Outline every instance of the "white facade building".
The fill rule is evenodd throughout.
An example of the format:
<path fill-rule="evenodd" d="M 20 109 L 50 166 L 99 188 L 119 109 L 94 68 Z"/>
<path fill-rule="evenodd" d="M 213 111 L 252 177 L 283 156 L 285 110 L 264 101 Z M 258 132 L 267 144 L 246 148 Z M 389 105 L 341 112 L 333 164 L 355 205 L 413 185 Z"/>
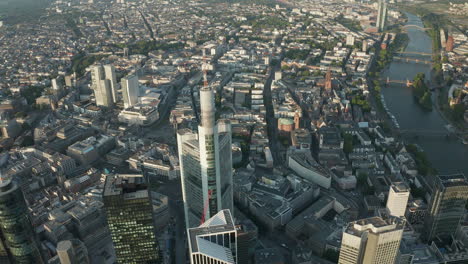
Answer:
<path fill-rule="evenodd" d="M 237 233 L 232 216 L 229 210 L 222 210 L 197 228 L 190 228 L 187 233 L 190 252 L 190 264 L 237 264 Z"/>
<path fill-rule="evenodd" d="M 377 216 L 350 222 L 343 233 L 342 242 L 338 264 L 394 264 L 396 260 L 404 228 L 405 221 L 397 217 L 382 218 Z"/>
<path fill-rule="evenodd" d="M 135 105 L 120 112 L 118 116 L 119 122 L 128 123 L 126 124 L 135 125 L 148 126 L 152 124 L 158 120 L 159 116 L 158 108 L 156 107 L 144 105 Z"/>
<path fill-rule="evenodd" d="M 139 88 L 138 77 L 134 75 L 129 75 L 121 79 L 121 83 L 122 91 L 124 106 L 126 108 L 133 106 L 138 103 L 139 92 Z"/>
<path fill-rule="evenodd" d="M 398 217 L 403 217 L 405 214 L 410 191 L 409 187 L 405 183 L 401 182 L 394 182 L 390 187 L 389 194 L 386 206 L 387 211 L 390 215 Z"/>

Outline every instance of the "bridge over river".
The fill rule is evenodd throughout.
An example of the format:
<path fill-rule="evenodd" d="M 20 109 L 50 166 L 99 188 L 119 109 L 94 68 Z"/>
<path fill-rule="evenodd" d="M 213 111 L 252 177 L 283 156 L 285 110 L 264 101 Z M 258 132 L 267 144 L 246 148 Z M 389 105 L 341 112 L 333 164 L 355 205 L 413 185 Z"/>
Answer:
<path fill-rule="evenodd" d="M 402 129 L 398 131 L 402 137 L 411 138 L 448 138 L 446 139 L 455 138 L 459 138 L 459 135 L 453 132 L 451 132 L 447 130 L 434 130 L 414 129 Z"/>
<path fill-rule="evenodd" d="M 424 64 L 431 65 L 432 63 L 432 61 L 430 60 L 421 59 L 408 57 L 394 56 L 393 59 L 397 61 L 402 61 L 407 62 L 420 64 Z"/>

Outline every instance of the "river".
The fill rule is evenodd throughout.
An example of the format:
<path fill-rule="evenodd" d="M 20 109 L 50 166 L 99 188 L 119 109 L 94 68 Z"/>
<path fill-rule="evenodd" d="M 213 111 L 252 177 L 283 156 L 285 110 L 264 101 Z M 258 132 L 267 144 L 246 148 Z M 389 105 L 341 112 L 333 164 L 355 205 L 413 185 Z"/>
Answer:
<path fill-rule="evenodd" d="M 431 112 L 425 111 L 414 101 L 411 90 L 404 85 L 398 84 L 390 84 L 386 87 L 382 88 L 382 92 L 385 98 L 386 104 L 390 112 L 394 115 L 400 126 L 401 132 L 418 133 L 417 138 L 413 135 L 405 137 L 407 142 L 417 144 L 423 148 L 433 166 L 442 174 L 449 174 L 458 172 L 462 172 L 468 175 L 468 146 L 462 144 L 459 139 L 451 138 L 447 139 L 441 132 L 447 131 L 446 127 L 447 123 L 435 109 Z M 419 64 L 411 62 L 393 61 L 391 64 L 383 73 L 384 78 L 388 77 L 392 80 L 412 80 L 417 73 L 422 72 L 429 76 L 432 65 L 424 64 Z M 432 39 L 423 31 L 415 27 L 407 28 L 409 38 L 409 42 L 405 50 L 408 52 L 415 52 L 432 53 Z M 415 25 L 424 27 L 420 18 L 412 14 L 406 13 L 408 20 L 406 25 Z M 403 56 L 414 58 L 421 57 L 421 55 L 404 54 Z M 424 55 L 423 59 L 430 60 L 430 57 Z M 433 101 L 435 102 L 435 95 L 433 95 Z"/>

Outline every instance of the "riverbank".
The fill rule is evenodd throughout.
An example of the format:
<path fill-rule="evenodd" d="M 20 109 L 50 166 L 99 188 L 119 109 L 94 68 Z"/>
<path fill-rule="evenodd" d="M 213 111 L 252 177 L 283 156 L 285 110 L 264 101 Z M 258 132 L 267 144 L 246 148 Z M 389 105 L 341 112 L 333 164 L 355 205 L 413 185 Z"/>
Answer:
<path fill-rule="evenodd" d="M 447 31 L 447 26 L 452 23 L 438 14 L 423 12 L 419 16 L 426 28 L 430 28 L 427 31 L 432 40 L 433 60 L 432 69 L 430 73 L 430 82 L 435 89 L 435 97 L 433 100 L 434 107 L 438 113 L 446 122 L 449 132 L 455 133 L 464 145 L 463 138 L 468 132 L 468 130 L 463 119 L 456 120 L 455 116 L 456 114 L 456 109 L 454 109 L 449 105 L 448 96 L 448 92 L 450 84 L 445 80 L 444 80 L 442 68 L 443 54 L 441 44 L 441 40 L 440 29 Z"/>
<path fill-rule="evenodd" d="M 390 83 L 382 88 L 381 93 L 384 97 L 388 110 L 395 118 L 400 129 L 394 129 L 399 139 L 409 144 L 416 144 L 421 147 L 432 167 L 442 174 L 450 174 L 459 172 L 468 173 L 468 164 L 465 159 L 468 155 L 468 148 L 462 145 L 459 140 L 454 137 L 449 135 L 447 128 L 447 123 L 441 116 L 434 104 L 434 111 L 429 112 L 424 110 L 414 101 L 413 92 L 402 83 Z M 404 58 L 414 58 L 419 53 L 423 54 L 427 53 L 432 54 L 432 41 L 425 31 L 420 29 L 424 26 L 420 18 L 410 13 L 407 13 L 408 21 L 405 26 L 409 39 L 408 45 L 405 49 L 406 54 L 400 54 Z M 419 73 L 424 73 L 428 78 L 432 69 L 431 65 L 408 61 L 404 60 L 395 60 L 383 70 L 380 76 L 382 80 L 388 78 L 391 80 L 411 80 Z M 434 98 L 439 94 L 434 93 Z"/>
<path fill-rule="evenodd" d="M 394 137 L 399 137 L 399 131 L 400 127 L 394 115 L 389 110 L 385 102 L 384 96 L 382 94 L 382 85 L 381 74 L 386 71 L 393 60 L 393 53 L 400 51 L 404 51 L 409 42 L 408 36 L 400 31 L 401 32 L 396 34 L 395 41 L 388 46 L 386 50 L 382 50 L 379 46 L 375 48 L 374 61 L 373 61 L 367 76 L 368 87 L 371 95 L 370 101 L 376 110 L 376 114 L 383 123 L 384 129 L 388 132 L 392 132 Z"/>
<path fill-rule="evenodd" d="M 401 33 L 397 33 L 395 41 L 386 50 L 382 50 L 379 46 L 375 49 L 375 61 L 371 68 L 373 71 L 372 77 L 368 77 L 369 88 L 371 96 L 371 102 L 373 101 L 376 111 L 376 113 L 382 123 L 382 128 L 387 132 L 391 133 L 394 138 L 402 141 L 405 146 L 412 150 L 411 153 L 417 162 L 418 173 L 425 176 L 436 174 L 437 170 L 432 165 L 424 151 L 412 142 L 405 142 L 402 137 L 400 125 L 397 119 L 387 106 L 385 98 L 382 92 L 382 81 L 381 76 L 386 72 L 390 70 L 390 66 L 393 62 L 393 55 L 397 52 L 401 52 L 405 51 L 410 40 L 407 34 L 401 32 L 401 29 L 405 25 L 399 25 L 398 29 L 392 29 L 400 32 Z M 388 86 L 388 83 L 383 86 Z M 406 23 L 408 20 L 406 17 Z M 427 106 L 424 106 L 427 110 Z"/>

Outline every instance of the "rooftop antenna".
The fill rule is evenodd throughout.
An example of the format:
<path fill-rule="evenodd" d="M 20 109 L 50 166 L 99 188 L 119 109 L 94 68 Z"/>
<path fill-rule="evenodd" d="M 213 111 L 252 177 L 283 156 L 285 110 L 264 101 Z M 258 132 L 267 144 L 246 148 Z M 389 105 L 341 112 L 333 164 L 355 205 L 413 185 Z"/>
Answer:
<path fill-rule="evenodd" d="M 203 70 L 204 87 L 208 87 L 207 71 L 208 69 L 207 58 L 205 55 L 203 58 L 202 70 Z"/>

